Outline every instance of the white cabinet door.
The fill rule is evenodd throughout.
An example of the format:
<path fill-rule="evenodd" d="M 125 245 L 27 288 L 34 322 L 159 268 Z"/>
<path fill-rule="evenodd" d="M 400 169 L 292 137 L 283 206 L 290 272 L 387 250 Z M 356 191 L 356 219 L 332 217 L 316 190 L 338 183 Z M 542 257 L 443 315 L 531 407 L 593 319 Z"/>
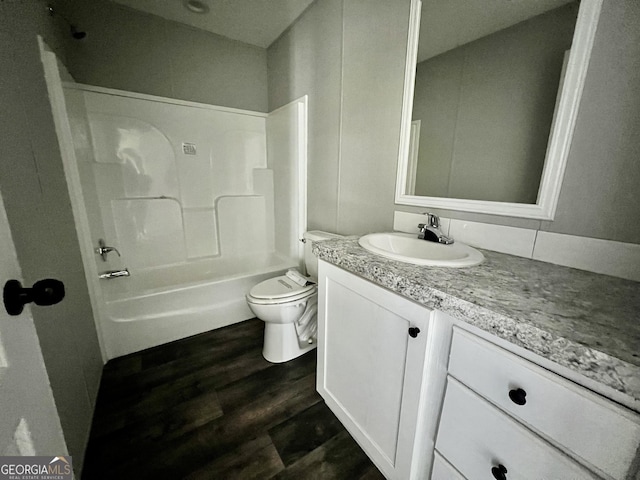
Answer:
<path fill-rule="evenodd" d="M 406 480 L 416 476 L 411 467 L 419 402 L 425 367 L 425 352 L 431 312 L 423 307 L 329 264 L 320 261 L 319 286 L 318 390 L 327 404 L 386 477 Z"/>

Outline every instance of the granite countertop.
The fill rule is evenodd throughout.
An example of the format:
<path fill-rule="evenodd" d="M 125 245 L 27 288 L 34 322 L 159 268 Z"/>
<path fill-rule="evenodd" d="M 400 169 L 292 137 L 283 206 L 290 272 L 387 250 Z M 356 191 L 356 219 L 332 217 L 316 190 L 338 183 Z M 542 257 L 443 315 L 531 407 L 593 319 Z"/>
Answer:
<path fill-rule="evenodd" d="M 629 396 L 638 404 L 640 400 L 640 283 L 500 253 L 484 250 L 485 261 L 478 266 L 463 268 L 424 267 L 395 261 L 374 254 L 360 247 L 356 237 L 314 242 L 313 251 L 319 258 L 360 276 L 430 308 L 439 310 L 537 354 Z"/>

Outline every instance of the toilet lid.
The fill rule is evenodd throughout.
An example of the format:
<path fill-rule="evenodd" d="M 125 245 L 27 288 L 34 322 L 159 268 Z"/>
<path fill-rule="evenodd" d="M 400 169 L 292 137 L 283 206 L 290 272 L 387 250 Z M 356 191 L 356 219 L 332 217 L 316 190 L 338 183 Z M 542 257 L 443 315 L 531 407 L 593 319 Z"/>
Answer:
<path fill-rule="evenodd" d="M 311 291 L 315 288 L 314 284 L 306 286 L 301 286 L 296 283 L 286 276 L 279 276 L 262 282 L 255 286 L 251 289 L 249 295 L 258 299 L 280 299 L 304 294 Z"/>

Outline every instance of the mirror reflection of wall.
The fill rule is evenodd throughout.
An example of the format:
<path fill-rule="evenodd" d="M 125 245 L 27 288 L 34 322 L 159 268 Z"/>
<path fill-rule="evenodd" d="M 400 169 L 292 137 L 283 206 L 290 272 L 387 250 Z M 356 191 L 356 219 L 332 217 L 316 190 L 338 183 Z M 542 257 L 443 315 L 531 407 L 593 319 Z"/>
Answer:
<path fill-rule="evenodd" d="M 413 167 L 409 164 L 409 177 L 412 185 L 407 184 L 407 194 L 426 196 L 535 204 L 537 197 L 566 52 L 570 49 L 579 6 L 577 1 L 548 11 L 481 38 L 423 60 L 419 50 L 413 109 L 413 122 L 420 120 L 419 141 L 412 141 L 412 145 L 419 145 Z M 429 15 L 430 2 L 425 2 L 422 15 Z"/>

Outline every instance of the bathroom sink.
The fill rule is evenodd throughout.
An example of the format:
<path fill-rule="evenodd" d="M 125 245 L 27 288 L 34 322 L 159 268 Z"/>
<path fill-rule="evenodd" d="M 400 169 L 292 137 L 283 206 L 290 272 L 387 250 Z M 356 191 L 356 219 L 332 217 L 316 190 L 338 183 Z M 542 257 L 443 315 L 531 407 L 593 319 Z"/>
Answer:
<path fill-rule="evenodd" d="M 457 242 L 450 245 L 446 245 L 419 239 L 413 234 L 385 232 L 365 235 L 359 239 L 359 245 L 373 253 L 399 261 L 419 265 L 450 267 L 466 267 L 480 264 L 484 259 L 483 254 L 470 246 Z"/>

